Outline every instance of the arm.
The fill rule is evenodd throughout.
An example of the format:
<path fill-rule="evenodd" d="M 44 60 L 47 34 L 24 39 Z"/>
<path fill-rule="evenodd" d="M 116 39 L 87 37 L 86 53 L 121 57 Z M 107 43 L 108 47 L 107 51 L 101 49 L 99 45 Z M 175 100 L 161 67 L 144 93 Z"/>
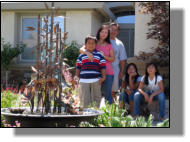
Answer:
<path fill-rule="evenodd" d="M 108 61 L 110 62 L 114 62 L 115 61 L 115 57 L 114 52 L 113 50 L 110 50 L 110 56 L 105 56 L 103 52 L 100 53 L 102 53 L 104 58 Z"/>
<path fill-rule="evenodd" d="M 120 63 L 120 68 L 119 79 L 122 79 L 124 74 L 124 70 L 126 62 L 126 60 L 121 60 Z"/>
<path fill-rule="evenodd" d="M 131 90 L 136 90 L 138 87 L 140 83 L 138 82 L 137 81 L 134 85 L 132 78 L 129 78 L 129 86 Z"/>
<path fill-rule="evenodd" d="M 144 96 L 146 101 L 149 102 L 149 98 L 148 94 L 147 94 L 143 91 L 144 83 L 145 82 L 140 82 L 138 89 L 138 90 L 140 93 L 141 94 Z"/>
<path fill-rule="evenodd" d="M 164 88 L 163 83 L 161 80 L 158 84 L 160 88 L 161 89 L 157 91 L 152 94 L 151 93 L 151 97 L 157 96 L 159 94 L 163 92 L 164 92 Z"/>
<path fill-rule="evenodd" d="M 85 46 L 84 46 L 80 48 L 79 52 L 82 54 L 86 54 L 87 55 L 89 60 L 93 61 L 93 54 L 85 50 Z"/>
<path fill-rule="evenodd" d="M 138 80 L 134 85 L 133 81 L 133 77 L 134 77 L 138 74 L 136 73 L 132 73 L 134 74 L 130 74 L 129 77 L 129 86 L 131 90 L 136 90 L 138 88 L 139 84 Z"/>
<path fill-rule="evenodd" d="M 101 85 L 103 81 L 104 82 L 106 78 L 106 70 L 104 69 L 101 70 L 102 78 L 100 78 L 99 82 Z"/>
<path fill-rule="evenodd" d="M 122 85 L 121 85 L 124 90 L 126 88 L 126 84 L 124 80 L 122 80 Z"/>
<path fill-rule="evenodd" d="M 79 79 L 80 74 L 80 70 L 78 69 L 76 69 L 76 74 L 75 74 Z"/>
<path fill-rule="evenodd" d="M 119 56 L 120 64 L 119 62 L 120 66 L 120 70 L 119 77 L 121 79 L 124 73 L 125 65 L 127 61 L 127 57 L 126 50 L 122 42 L 121 43 L 119 50 Z"/>

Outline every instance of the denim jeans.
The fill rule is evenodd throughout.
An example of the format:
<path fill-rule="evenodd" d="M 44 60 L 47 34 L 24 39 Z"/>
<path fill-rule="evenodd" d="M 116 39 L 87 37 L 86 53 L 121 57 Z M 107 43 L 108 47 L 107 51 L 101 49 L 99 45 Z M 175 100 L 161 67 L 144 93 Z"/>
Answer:
<path fill-rule="evenodd" d="M 104 95 L 106 102 L 107 100 L 109 104 L 112 104 L 112 87 L 114 76 L 115 75 L 106 75 L 106 79 L 102 84 L 102 92 Z"/>
<path fill-rule="evenodd" d="M 125 92 L 121 93 L 119 99 L 120 102 L 126 103 L 127 101 L 132 102 L 130 101 L 134 101 L 134 95 L 137 91 L 138 90 L 133 90 L 131 95 L 129 95 Z"/>
<path fill-rule="evenodd" d="M 145 102 L 145 99 L 143 95 L 138 92 L 137 91 L 134 95 L 134 115 L 140 115 L 140 107 L 141 103 Z M 161 93 L 153 97 L 153 100 L 158 100 L 159 104 L 159 110 L 160 116 L 162 119 L 165 115 L 165 94 L 163 93 Z M 146 92 L 150 97 L 151 93 L 150 92 Z"/>

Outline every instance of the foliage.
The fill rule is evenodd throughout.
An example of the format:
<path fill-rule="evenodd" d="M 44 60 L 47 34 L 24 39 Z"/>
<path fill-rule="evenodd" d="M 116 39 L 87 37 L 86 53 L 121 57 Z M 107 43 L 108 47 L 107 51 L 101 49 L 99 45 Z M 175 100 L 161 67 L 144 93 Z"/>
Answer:
<path fill-rule="evenodd" d="M 149 53 L 147 52 L 142 51 L 138 57 L 136 59 L 143 60 L 149 59 L 158 64 L 161 66 L 168 66 L 169 64 L 169 3 L 167 2 L 142 2 L 138 5 L 142 8 L 140 11 L 141 13 L 146 14 L 151 14 L 151 18 L 150 22 L 146 23 L 148 24 L 148 28 L 147 39 L 153 39 L 158 41 L 158 46 L 156 47 L 152 47 L 152 52 Z"/>
<path fill-rule="evenodd" d="M 157 127 L 169 127 L 169 119 L 167 119 L 162 122 L 157 124 Z"/>
<path fill-rule="evenodd" d="M 142 116 L 138 117 L 135 120 L 132 116 L 128 115 L 127 114 L 126 110 L 122 109 L 119 108 L 117 104 L 111 104 L 113 105 L 106 104 L 106 106 L 100 109 L 104 111 L 104 114 L 100 116 L 97 117 L 92 123 L 86 122 L 81 122 L 79 126 L 79 127 L 169 127 L 169 119 L 164 120 L 162 123 L 159 123 L 155 126 L 153 126 L 152 121 L 153 123 L 153 117 L 154 116 L 150 115 L 147 120 L 143 117 Z"/>
<path fill-rule="evenodd" d="M 24 48 L 27 46 L 24 44 L 17 44 L 14 46 L 9 43 L 10 42 L 5 42 L 3 38 L 1 38 L 1 49 L 2 47 L 1 54 L 1 63 L 2 67 L 6 70 L 8 70 L 12 60 L 24 51 Z"/>
<path fill-rule="evenodd" d="M 65 61 L 70 67 L 74 67 L 76 63 L 77 58 L 80 53 L 79 52 L 80 45 L 77 44 L 76 41 L 72 41 L 69 45 L 66 46 L 66 48 L 63 53 L 64 58 L 66 58 L 66 61 Z"/>
<path fill-rule="evenodd" d="M 1 89 L 1 108 L 18 107 L 21 103 L 20 100 L 20 94 L 17 94 L 18 91 L 16 89 L 10 88 L 6 88 L 6 90 Z"/>
<path fill-rule="evenodd" d="M 4 118 L 3 121 L 1 116 L 1 121 L 2 119 L 1 123 L 1 127 L 20 127 L 20 123 L 17 121 L 15 121 L 15 125 L 8 124 Z"/>

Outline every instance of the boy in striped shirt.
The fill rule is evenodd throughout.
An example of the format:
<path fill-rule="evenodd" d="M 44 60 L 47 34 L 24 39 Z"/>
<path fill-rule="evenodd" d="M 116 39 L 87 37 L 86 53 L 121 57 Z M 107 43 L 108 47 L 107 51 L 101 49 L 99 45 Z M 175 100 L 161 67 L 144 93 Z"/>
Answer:
<path fill-rule="evenodd" d="M 104 80 L 105 80 L 105 76 L 106 62 L 104 58 L 101 53 L 96 50 L 96 38 L 92 36 L 87 36 L 85 39 L 85 47 L 87 51 L 92 53 L 94 57 L 93 61 L 91 61 L 89 60 L 87 55 L 83 54 L 80 54 L 77 60 L 76 67 L 76 76 L 79 77 L 79 93 L 80 105 L 82 108 L 86 108 L 90 105 L 92 105 L 95 101 L 96 106 L 98 107 L 100 106 L 101 96 L 101 85 Z"/>

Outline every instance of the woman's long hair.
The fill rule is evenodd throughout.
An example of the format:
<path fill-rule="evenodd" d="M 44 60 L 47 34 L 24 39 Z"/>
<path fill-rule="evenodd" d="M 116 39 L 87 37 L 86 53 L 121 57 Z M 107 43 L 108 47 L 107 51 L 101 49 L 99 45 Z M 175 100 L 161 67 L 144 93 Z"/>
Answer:
<path fill-rule="evenodd" d="M 134 63 L 131 63 L 127 65 L 125 79 L 126 85 L 129 85 L 129 77 L 128 70 L 130 66 L 133 66 L 134 67 L 137 74 L 134 79 L 133 83 L 135 84 L 137 81 L 137 77 L 138 79 L 139 75 L 137 67 Z"/>
<path fill-rule="evenodd" d="M 148 79 L 149 75 L 147 71 L 147 68 L 152 65 L 154 66 L 156 71 L 155 74 L 156 77 L 155 84 L 157 83 L 157 76 L 160 75 L 158 69 L 157 65 L 154 63 L 149 63 L 146 65 L 145 76 L 144 82 L 147 86 L 149 84 Z"/>
<path fill-rule="evenodd" d="M 100 33 L 103 29 L 107 29 L 108 31 L 108 35 L 106 39 L 104 40 L 108 43 L 111 44 L 110 39 L 110 31 L 108 26 L 106 25 L 102 25 L 99 29 L 96 36 L 97 40 L 100 40 Z"/>

